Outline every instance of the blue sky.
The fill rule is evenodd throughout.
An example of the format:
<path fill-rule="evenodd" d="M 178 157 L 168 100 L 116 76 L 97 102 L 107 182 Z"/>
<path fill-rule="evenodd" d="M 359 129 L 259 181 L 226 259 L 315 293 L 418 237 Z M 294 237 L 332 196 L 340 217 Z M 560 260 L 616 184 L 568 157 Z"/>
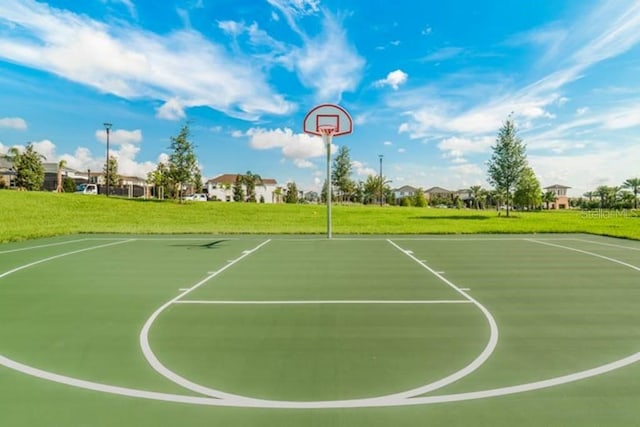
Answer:
<path fill-rule="evenodd" d="M 334 139 L 335 148 L 343 144 L 350 148 L 355 180 L 379 172 L 379 154 L 383 155 L 383 173 L 395 186 L 462 188 L 480 184 L 487 188 L 486 166 L 498 129 L 511 113 L 527 146 L 529 161 L 544 187 L 558 183 L 573 187 L 569 194 L 577 196 L 600 185 L 619 185 L 627 178 L 640 176 L 640 3 L 636 1 L 551 0 L 520 2 L 503 0 L 399 1 L 319 0 L 60 0 L 54 1 L 4 0 L 0 1 L 0 151 L 32 142 L 48 161 L 67 160 L 69 166 L 82 170 L 101 170 L 105 160 L 106 136 L 102 123 L 113 122 L 110 143 L 122 174 L 143 176 L 167 155 L 170 139 L 188 120 L 204 177 L 249 171 L 283 182 L 294 181 L 304 190 L 318 190 L 325 176 L 325 157 L 321 139 L 302 133 L 302 118 L 318 103 L 337 103 L 349 111 L 354 119 L 354 134 Z"/>

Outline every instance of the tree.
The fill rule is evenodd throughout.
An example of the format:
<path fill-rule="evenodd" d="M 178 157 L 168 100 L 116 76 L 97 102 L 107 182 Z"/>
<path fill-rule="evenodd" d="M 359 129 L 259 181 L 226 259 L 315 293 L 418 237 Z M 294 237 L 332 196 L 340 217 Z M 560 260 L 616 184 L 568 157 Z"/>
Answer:
<path fill-rule="evenodd" d="M 244 201 L 243 179 L 241 175 L 237 175 L 233 186 L 233 199 L 235 202 L 239 202 Z"/>
<path fill-rule="evenodd" d="M 412 202 L 413 206 L 420 207 L 426 207 L 427 205 L 427 201 L 425 197 L 424 191 L 422 188 L 418 188 L 413 198 Z"/>
<path fill-rule="evenodd" d="M 532 168 L 528 167 L 525 167 L 516 185 L 514 196 L 514 204 L 524 208 L 533 209 L 540 206 L 542 197 L 542 192 L 540 184 Z"/>
<path fill-rule="evenodd" d="M 351 170 L 352 166 L 348 147 L 344 146 L 341 146 L 338 151 L 334 159 L 331 177 L 332 184 L 336 191 L 339 198 L 342 202 L 350 196 L 354 188 L 354 184 L 350 177 L 351 175 Z"/>
<path fill-rule="evenodd" d="M 63 181 L 62 174 L 63 170 L 66 166 L 67 162 L 63 159 L 58 162 L 57 169 L 57 181 L 56 192 L 60 193 L 65 191 L 65 189 L 63 185 Z"/>
<path fill-rule="evenodd" d="M 287 185 L 286 193 L 284 199 L 285 203 L 293 204 L 298 203 L 298 198 L 299 200 L 297 186 L 295 182 L 288 182 Z"/>
<path fill-rule="evenodd" d="M 469 191 L 472 198 L 474 207 L 476 210 L 479 209 L 479 204 L 482 197 L 482 195 L 483 191 L 484 191 L 480 185 L 474 185 L 469 188 Z"/>
<path fill-rule="evenodd" d="M 107 163 L 104 168 L 103 173 L 105 177 L 105 183 L 109 185 L 110 191 L 118 185 L 118 163 L 116 157 L 110 156 Z"/>
<path fill-rule="evenodd" d="M 632 191 L 634 197 L 633 202 L 634 209 L 638 209 L 638 194 L 640 191 L 640 178 L 629 178 L 623 183 L 623 187 Z"/>
<path fill-rule="evenodd" d="M 253 174 L 250 170 L 245 175 L 241 175 L 241 182 L 245 185 L 246 191 L 246 201 L 255 203 L 257 201 L 256 197 L 255 188 L 257 184 L 264 186 L 262 179 L 259 174 Z"/>
<path fill-rule="evenodd" d="M 151 184 L 155 187 L 156 191 L 156 197 L 163 199 L 166 192 L 168 192 L 170 183 L 169 172 L 168 168 L 163 162 L 159 162 L 155 170 L 148 173 L 147 178 L 147 183 Z"/>
<path fill-rule="evenodd" d="M 14 160 L 14 168 L 16 172 L 16 186 L 20 189 L 31 191 L 36 191 L 41 189 L 44 181 L 44 169 L 42 161 L 45 157 L 36 152 L 31 143 L 27 145 L 27 146 L 24 152 L 20 153 L 16 156 L 17 149 L 14 150 L 15 147 L 9 150 L 9 155 L 13 156 Z"/>
<path fill-rule="evenodd" d="M 488 180 L 495 188 L 495 189 L 504 193 L 506 200 L 506 213 L 509 217 L 510 202 L 511 192 L 519 181 L 524 170 L 527 166 L 526 152 L 526 147 L 518 136 L 513 120 L 508 119 L 499 131 L 495 146 L 492 147 L 493 153 L 491 158 L 488 163 Z"/>
<path fill-rule="evenodd" d="M 549 203 L 555 203 L 557 198 L 555 193 L 552 191 L 546 191 L 542 196 L 542 202 L 546 204 L 546 208 L 548 211 L 549 207 Z"/>
<path fill-rule="evenodd" d="M 393 194 L 389 186 L 390 180 L 386 180 L 384 176 L 376 175 L 369 175 L 362 186 L 362 202 L 365 204 L 379 203 L 381 195 L 385 203 L 393 204 L 392 196 Z"/>
<path fill-rule="evenodd" d="M 74 181 L 71 177 L 67 176 L 66 176 L 63 181 L 63 190 L 64 192 L 73 193 L 76 189 L 76 185 Z"/>
<path fill-rule="evenodd" d="M 190 133 L 188 124 L 184 124 L 179 133 L 176 137 L 171 137 L 171 142 L 170 147 L 171 152 L 169 156 L 168 167 L 170 180 L 176 190 L 177 197 L 182 203 L 182 195 L 185 185 L 192 184 L 196 175 L 199 171 L 197 165 L 197 159 L 194 150 L 194 146 L 189 139 Z"/>
<path fill-rule="evenodd" d="M 597 195 L 600 199 L 600 208 L 604 208 L 605 206 L 608 202 L 608 197 L 610 193 L 609 187 L 605 185 L 601 186 L 599 186 L 595 191 L 595 195 Z"/>

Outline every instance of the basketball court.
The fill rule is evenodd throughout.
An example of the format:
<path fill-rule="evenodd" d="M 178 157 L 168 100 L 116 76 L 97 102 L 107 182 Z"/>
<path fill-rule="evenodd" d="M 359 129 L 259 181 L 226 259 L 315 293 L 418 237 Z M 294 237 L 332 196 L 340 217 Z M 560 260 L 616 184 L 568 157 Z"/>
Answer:
<path fill-rule="evenodd" d="M 640 350 L 640 243 L 587 235 L 444 236 L 314 237 L 278 236 L 196 236 L 80 235 L 1 245 L 0 258 L 0 417 L 3 425 L 326 425 L 567 425 L 630 425 L 636 422 Z"/>

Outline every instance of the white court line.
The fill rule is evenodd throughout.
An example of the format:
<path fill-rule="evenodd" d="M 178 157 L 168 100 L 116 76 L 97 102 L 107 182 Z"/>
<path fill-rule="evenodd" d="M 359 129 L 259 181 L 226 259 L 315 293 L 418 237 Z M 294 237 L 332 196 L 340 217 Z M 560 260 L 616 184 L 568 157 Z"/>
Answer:
<path fill-rule="evenodd" d="M 585 239 L 580 239 L 576 238 L 571 240 L 576 241 L 594 244 L 605 246 L 613 247 L 631 250 L 636 251 L 640 251 L 640 248 L 631 247 L 627 246 L 613 244 L 601 242 L 593 241 Z"/>
<path fill-rule="evenodd" d="M 243 401 L 250 401 L 254 399 L 209 388 L 195 383 L 181 376 L 164 366 L 155 355 L 149 343 L 149 331 L 154 322 L 161 313 L 167 308 L 178 301 L 185 296 L 203 285 L 210 280 L 245 258 L 269 243 L 272 239 L 268 239 L 252 249 L 247 251 L 243 251 L 242 255 L 235 259 L 230 261 L 224 266 L 218 270 L 210 274 L 202 280 L 170 300 L 157 309 L 146 321 L 139 335 L 139 342 L 144 356 L 151 367 L 164 377 L 177 384 L 185 388 L 207 396 L 225 399 L 231 399 Z"/>
<path fill-rule="evenodd" d="M 346 401 L 318 401 L 314 402 L 296 401 L 250 401 L 235 399 L 219 399 L 155 392 L 110 385 L 84 380 L 53 373 L 29 366 L 0 355 L 0 365 L 31 376 L 74 387 L 118 395 L 154 400 L 212 406 L 243 407 L 297 409 L 361 408 L 368 407 L 386 407 L 420 405 L 472 400 L 502 396 L 538 390 L 582 380 L 619 369 L 640 361 L 640 352 L 613 362 L 590 369 L 554 378 L 512 386 L 472 392 L 465 392 L 445 395 L 422 397 L 416 397 L 409 399 L 362 399 Z"/>
<path fill-rule="evenodd" d="M 592 252 L 571 247 L 547 242 L 533 239 L 525 239 L 528 241 L 539 244 L 544 245 L 550 246 L 580 253 L 603 259 L 609 261 L 625 266 L 640 272 L 640 267 L 631 264 L 609 257 Z"/>
<path fill-rule="evenodd" d="M 401 247 L 391 240 L 387 240 L 390 244 L 430 272 L 480 309 L 488 322 L 490 330 L 490 335 L 488 343 L 480 354 L 470 364 L 456 372 L 435 382 L 407 391 L 385 396 L 385 398 L 412 398 L 435 390 L 450 384 L 468 375 L 480 367 L 491 355 L 497 345 L 499 336 L 497 324 L 491 313 L 480 303 L 460 288 L 415 256 L 412 251 L 406 250 Z"/>
<path fill-rule="evenodd" d="M 39 264 L 56 259 L 76 254 L 83 252 L 102 248 L 129 242 L 137 240 L 135 239 L 127 239 L 129 240 L 124 240 L 101 245 L 91 247 L 77 250 L 53 256 L 46 258 L 15 268 L 4 273 L 0 274 L 0 279 L 6 276 L 16 272 Z"/>
<path fill-rule="evenodd" d="M 300 304 L 304 305 L 327 304 L 457 304 L 472 303 L 468 300 L 282 300 L 278 301 L 274 300 L 262 300 L 260 301 L 252 300 L 180 300 L 174 302 L 177 304 L 209 304 L 232 305 L 296 305 Z"/>
<path fill-rule="evenodd" d="M 87 241 L 92 239 L 84 238 L 86 239 L 80 239 L 62 242 L 47 244 L 40 245 L 22 248 L 14 249 L 10 250 L 0 251 L 0 254 L 12 253 L 14 252 L 25 251 L 35 249 L 49 247 L 62 245 L 74 243 Z"/>

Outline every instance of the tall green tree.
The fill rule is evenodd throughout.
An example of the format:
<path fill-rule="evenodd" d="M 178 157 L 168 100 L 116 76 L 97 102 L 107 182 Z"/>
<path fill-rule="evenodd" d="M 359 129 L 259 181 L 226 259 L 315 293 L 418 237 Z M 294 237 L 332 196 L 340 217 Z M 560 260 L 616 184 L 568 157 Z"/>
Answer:
<path fill-rule="evenodd" d="M 240 202 L 244 201 L 244 197 L 243 180 L 243 176 L 241 175 L 237 175 L 232 189 L 234 202 Z"/>
<path fill-rule="evenodd" d="M 29 143 L 26 148 L 25 151 L 15 156 L 15 152 L 10 149 L 9 154 L 14 156 L 14 167 L 16 174 L 16 186 L 20 189 L 31 191 L 41 190 L 44 182 L 44 168 L 42 162 L 44 160 L 44 156 L 35 151 L 33 144 Z"/>
<path fill-rule="evenodd" d="M 352 167 L 350 156 L 349 148 L 345 146 L 341 146 L 338 151 L 334 159 L 331 175 L 332 184 L 340 201 L 343 202 L 349 198 L 355 187 L 354 183 L 351 179 Z"/>
<path fill-rule="evenodd" d="M 299 196 L 297 186 L 295 182 L 290 182 L 288 183 L 287 184 L 286 193 L 284 199 L 285 203 L 293 204 L 298 203 L 299 199 Z"/>
<path fill-rule="evenodd" d="M 110 156 L 107 163 L 104 168 L 103 172 L 105 179 L 105 184 L 109 183 L 108 184 L 112 191 L 118 184 L 118 162 L 116 157 Z"/>
<path fill-rule="evenodd" d="M 257 202 L 255 189 L 257 185 L 264 185 L 261 176 L 257 174 L 252 173 L 251 171 L 247 171 L 245 175 L 242 175 L 241 182 L 245 185 L 246 193 L 246 201 L 254 203 Z"/>
<path fill-rule="evenodd" d="M 629 178 L 623 183 L 623 187 L 631 190 L 634 196 L 633 205 L 635 210 L 636 209 L 638 208 L 638 194 L 640 191 L 640 178 Z"/>
<path fill-rule="evenodd" d="M 170 151 L 168 163 L 169 175 L 172 184 L 176 189 L 176 195 L 181 202 L 184 189 L 186 185 L 193 184 L 195 176 L 199 172 L 197 164 L 197 158 L 195 154 L 195 146 L 190 140 L 190 132 L 189 125 L 185 123 L 177 136 L 171 138 Z"/>
<path fill-rule="evenodd" d="M 488 162 L 488 182 L 492 184 L 496 190 L 503 192 L 506 198 L 506 213 L 509 217 L 511 194 L 521 177 L 526 166 L 527 168 L 526 147 L 522 141 L 518 136 L 515 124 L 510 117 L 505 122 L 501 129 L 499 130 L 495 146 L 492 147 L 493 151 L 492 157 Z"/>
<path fill-rule="evenodd" d="M 514 204 L 531 209 L 537 208 L 541 205 L 542 197 L 542 192 L 540 183 L 531 167 L 525 167 L 517 183 L 514 194 Z"/>

